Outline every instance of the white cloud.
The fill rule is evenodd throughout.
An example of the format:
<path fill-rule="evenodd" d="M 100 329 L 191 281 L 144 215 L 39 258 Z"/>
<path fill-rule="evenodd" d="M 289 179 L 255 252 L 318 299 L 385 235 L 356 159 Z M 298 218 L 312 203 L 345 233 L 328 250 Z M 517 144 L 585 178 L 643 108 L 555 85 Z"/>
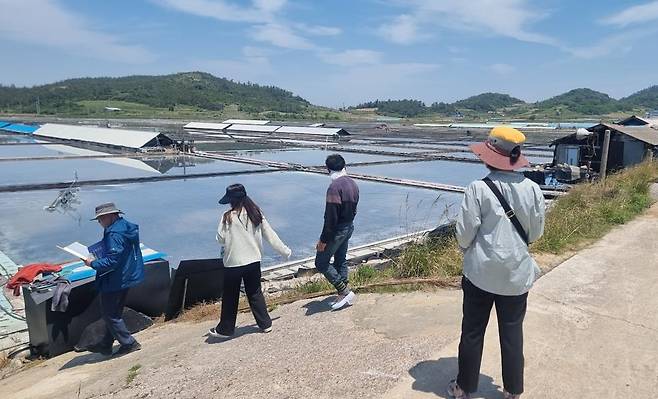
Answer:
<path fill-rule="evenodd" d="M 337 65 L 344 66 L 367 65 L 380 64 L 383 56 L 384 55 L 380 52 L 364 49 L 352 49 L 339 52 L 325 51 L 319 52 L 318 55 L 324 62 Z"/>
<path fill-rule="evenodd" d="M 546 17 L 545 15 L 533 9 L 527 4 L 527 0 L 471 0 L 467 1 L 457 0 L 402 0 L 402 3 L 408 7 L 410 11 L 405 19 L 398 17 L 390 23 L 380 26 L 379 31 L 396 29 L 395 24 L 401 22 L 402 40 L 397 43 L 411 43 L 413 39 L 418 37 L 418 32 L 422 28 L 437 26 L 450 29 L 473 31 L 516 39 L 521 41 L 548 44 L 556 44 L 555 40 L 551 37 L 530 31 L 527 27 L 530 23 Z M 395 42 L 395 35 L 388 35 L 389 39 Z"/>
<path fill-rule="evenodd" d="M 266 12 L 273 13 L 278 11 L 282 9 L 286 4 L 288 0 L 254 0 L 255 7 Z"/>
<path fill-rule="evenodd" d="M 262 82 L 273 77 L 273 68 L 268 58 L 263 56 L 246 56 L 242 59 L 229 60 L 223 59 L 199 60 L 193 61 L 187 65 L 186 69 L 191 70 L 201 70 L 209 72 L 216 76 L 232 79 L 244 82 Z"/>
<path fill-rule="evenodd" d="M 274 13 L 278 11 L 285 5 L 286 1 L 269 0 L 257 0 L 249 7 L 237 5 L 221 0 L 151 0 L 154 4 L 167 7 L 175 10 L 198 16 L 212 18 L 221 21 L 262 23 L 272 21 Z"/>
<path fill-rule="evenodd" d="M 516 71 L 515 67 L 511 65 L 503 63 L 496 63 L 489 66 L 489 69 L 498 74 L 503 75 L 508 75 Z"/>
<path fill-rule="evenodd" d="M 433 81 L 433 76 L 440 68 L 439 64 L 419 63 L 393 63 L 389 64 L 359 65 L 327 76 L 323 79 L 313 79 L 304 81 L 302 86 L 296 81 L 290 82 L 287 86 L 301 93 L 312 102 L 334 106 L 352 105 L 375 99 L 428 97 L 427 92 L 434 92 L 427 83 Z"/>
<path fill-rule="evenodd" d="M 0 39 L 33 44 L 59 49 L 67 53 L 118 62 L 139 64 L 152 61 L 154 57 L 150 52 L 141 46 L 125 44 L 117 37 L 91 29 L 83 17 L 67 10 L 60 6 L 53 0 L 23 0 L 19 1 L 5 0 L 0 0 Z"/>
<path fill-rule="evenodd" d="M 625 27 L 632 24 L 644 23 L 658 20 L 658 1 L 653 1 L 643 4 L 629 7 L 621 12 L 603 19 L 602 22 L 609 25 L 615 25 L 621 27 Z"/>
<path fill-rule="evenodd" d="M 285 25 L 273 23 L 262 25 L 258 25 L 253 28 L 252 36 L 254 40 L 269 43 L 278 47 L 301 50 L 310 50 L 316 48 L 315 45 L 303 37 L 298 35 L 291 29 Z"/>
<path fill-rule="evenodd" d="M 592 59 L 604 57 L 613 54 L 619 54 L 626 53 L 632 50 L 634 42 L 642 38 L 656 33 L 657 28 L 634 30 L 608 36 L 604 38 L 599 42 L 595 44 L 587 46 L 578 46 L 570 47 L 565 45 L 562 49 L 577 58 L 588 59 Z"/>
<path fill-rule="evenodd" d="M 397 17 L 389 23 L 384 24 L 379 27 L 378 30 L 379 35 L 391 42 L 404 45 L 411 44 L 419 41 L 428 36 L 420 34 L 419 27 L 419 23 L 417 19 L 410 15 L 404 14 Z"/>
<path fill-rule="evenodd" d="M 300 23 L 295 24 L 295 28 L 306 33 L 317 36 L 336 36 L 341 34 L 342 30 L 337 27 L 326 26 L 316 25 L 311 25 Z"/>

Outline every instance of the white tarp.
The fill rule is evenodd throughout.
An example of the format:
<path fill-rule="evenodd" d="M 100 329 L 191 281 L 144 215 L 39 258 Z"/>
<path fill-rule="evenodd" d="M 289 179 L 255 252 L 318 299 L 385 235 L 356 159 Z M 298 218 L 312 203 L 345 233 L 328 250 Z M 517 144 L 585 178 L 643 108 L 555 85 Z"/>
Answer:
<path fill-rule="evenodd" d="M 332 136 L 339 135 L 343 129 L 339 128 L 331 128 L 309 127 L 298 127 L 284 126 L 276 131 L 276 133 L 297 134 L 315 135 L 324 136 Z"/>
<path fill-rule="evenodd" d="M 257 125 L 265 125 L 271 121 L 267 120 L 260 120 L 240 119 L 229 119 L 224 121 L 223 122 L 223 123 L 228 124 L 238 124 Z"/>
<path fill-rule="evenodd" d="M 260 125 L 238 124 L 233 124 L 226 129 L 230 132 L 232 131 L 243 132 L 248 132 L 267 133 L 271 133 L 275 131 L 281 127 L 279 126 L 268 126 Z"/>
<path fill-rule="evenodd" d="M 54 124 L 49 123 L 42 126 L 34 132 L 34 135 L 44 137 L 68 140 L 73 140 L 85 142 L 103 144 L 129 148 L 140 149 L 160 134 L 159 132 L 154 132 L 108 128 Z"/>
<path fill-rule="evenodd" d="M 231 124 L 223 123 L 219 123 L 197 122 L 190 122 L 182 127 L 186 130 L 209 131 L 220 131 L 227 128 Z"/>

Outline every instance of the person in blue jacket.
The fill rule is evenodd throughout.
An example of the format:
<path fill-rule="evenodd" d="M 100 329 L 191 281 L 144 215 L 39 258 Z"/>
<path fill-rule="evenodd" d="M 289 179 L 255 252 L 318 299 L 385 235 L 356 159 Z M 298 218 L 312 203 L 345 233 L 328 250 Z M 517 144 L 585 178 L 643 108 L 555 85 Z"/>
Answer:
<path fill-rule="evenodd" d="M 140 248 L 139 231 L 138 225 L 129 222 L 120 216 L 122 212 L 112 202 L 96 206 L 94 219 L 104 228 L 101 254 L 98 259 L 91 257 L 85 260 L 85 264 L 96 270 L 96 284 L 100 297 L 101 313 L 107 327 L 103 338 L 99 343 L 87 348 L 87 350 L 107 355 L 112 355 L 113 345 L 115 338 L 121 345 L 116 355 L 123 355 L 141 349 L 141 345 L 131 335 L 127 329 L 122 317 L 123 310 L 128 290 L 144 280 L 144 266 Z"/>

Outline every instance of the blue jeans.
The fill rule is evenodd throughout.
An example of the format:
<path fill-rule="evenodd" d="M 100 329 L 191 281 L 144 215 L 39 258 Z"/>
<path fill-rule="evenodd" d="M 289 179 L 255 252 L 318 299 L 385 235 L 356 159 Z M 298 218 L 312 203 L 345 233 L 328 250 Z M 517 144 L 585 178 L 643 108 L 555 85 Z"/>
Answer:
<path fill-rule="evenodd" d="M 127 329 L 122 317 L 125 301 L 129 289 L 125 289 L 114 292 L 100 292 L 101 315 L 106 324 L 106 329 L 105 334 L 101 342 L 102 346 L 111 347 L 115 339 L 122 345 L 131 345 L 136 342 Z"/>
<path fill-rule="evenodd" d="M 348 264 L 346 259 L 348 248 L 348 244 L 354 230 L 354 225 L 352 223 L 344 225 L 338 225 L 334 239 L 328 243 L 324 251 L 316 253 L 315 266 L 337 290 L 341 294 L 345 294 L 348 290 L 347 286 L 348 282 Z M 334 260 L 333 264 L 330 262 L 333 255 Z"/>

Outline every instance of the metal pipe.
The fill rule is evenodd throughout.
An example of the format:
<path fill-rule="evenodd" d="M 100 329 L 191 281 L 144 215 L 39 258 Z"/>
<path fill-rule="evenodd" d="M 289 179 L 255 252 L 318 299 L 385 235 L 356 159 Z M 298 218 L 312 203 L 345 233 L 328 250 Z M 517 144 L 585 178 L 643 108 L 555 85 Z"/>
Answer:
<path fill-rule="evenodd" d="M 600 167 L 600 178 L 603 182 L 606 178 L 607 172 L 608 157 L 609 151 L 610 137 L 611 133 L 609 129 L 606 129 L 604 135 L 604 140 L 602 150 L 602 155 Z"/>

